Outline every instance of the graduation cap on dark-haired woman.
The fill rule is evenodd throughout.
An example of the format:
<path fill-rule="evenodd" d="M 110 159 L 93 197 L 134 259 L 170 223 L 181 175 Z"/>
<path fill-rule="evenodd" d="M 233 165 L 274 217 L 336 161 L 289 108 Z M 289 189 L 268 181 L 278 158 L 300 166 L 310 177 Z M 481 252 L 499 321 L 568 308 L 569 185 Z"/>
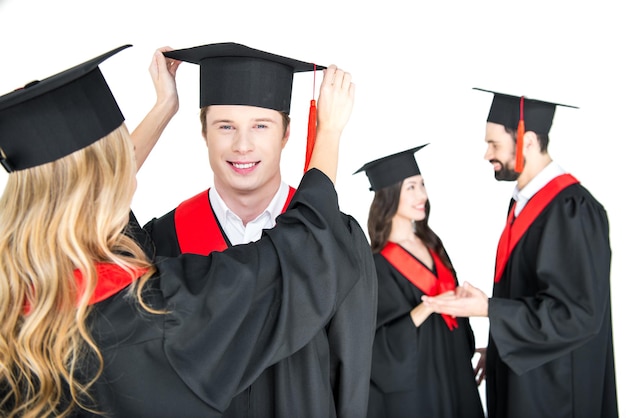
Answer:
<path fill-rule="evenodd" d="M 289 114 L 294 73 L 321 70 L 326 67 L 273 54 L 236 43 L 229 42 L 210 44 L 171 51 L 164 53 L 166 57 L 200 65 L 200 108 L 211 105 L 246 105 L 270 109 Z M 313 147 L 316 134 L 316 104 L 313 98 L 310 103 L 307 142 L 307 149 L 304 169 L 307 170 Z"/>
<path fill-rule="evenodd" d="M 492 103 L 487 119 L 487 122 L 497 123 L 517 132 L 516 141 L 516 159 L 515 172 L 520 173 L 523 169 L 523 139 L 525 131 L 531 131 L 541 135 L 546 135 L 549 133 L 557 106 L 576 108 L 578 107 L 573 106 L 527 98 L 523 96 L 517 96 L 499 93 L 494 91 L 477 88 L 473 89 L 495 94 Z"/>
<path fill-rule="evenodd" d="M 370 191 L 376 191 L 402 181 L 406 178 L 421 174 L 421 172 L 415 158 L 414 154 L 429 144 L 428 143 L 410 149 L 393 154 L 368 162 L 352 174 L 355 174 L 364 171 L 370 182 Z"/>

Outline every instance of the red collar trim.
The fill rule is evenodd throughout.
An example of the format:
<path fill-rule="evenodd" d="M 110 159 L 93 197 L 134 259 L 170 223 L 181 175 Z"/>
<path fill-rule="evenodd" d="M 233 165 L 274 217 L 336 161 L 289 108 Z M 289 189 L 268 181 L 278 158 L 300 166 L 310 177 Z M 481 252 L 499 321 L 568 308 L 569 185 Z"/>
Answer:
<path fill-rule="evenodd" d="M 517 218 L 514 217 L 515 207 L 515 203 L 511 208 L 509 212 L 507 222 L 500 238 L 497 249 L 494 282 L 499 283 L 509 258 L 516 245 L 534 221 L 550 202 L 563 190 L 573 184 L 580 183 L 577 179 L 570 174 L 563 174 L 553 179 L 533 196 L 522 210 Z"/>
<path fill-rule="evenodd" d="M 177 237 L 181 253 L 189 253 L 201 255 L 207 255 L 214 251 L 224 251 L 228 246 L 213 212 L 209 199 L 208 189 L 188 199 L 180 204 L 176 209 L 174 213 L 174 220 Z M 296 189 L 290 186 L 288 196 L 281 212 L 285 212 L 295 193 Z"/>
<path fill-rule="evenodd" d="M 89 306 L 107 299 L 125 288 L 148 271 L 148 268 L 132 269 L 130 273 L 126 271 L 116 264 L 108 263 L 96 263 L 96 272 L 98 280 L 93 294 L 89 301 Z M 74 274 L 79 295 L 84 292 L 84 286 L 82 273 L 78 270 L 74 270 Z"/>
<path fill-rule="evenodd" d="M 97 284 L 93 294 L 88 303 L 90 305 L 103 301 L 116 294 L 125 288 L 148 271 L 148 268 L 131 269 L 130 273 L 126 271 L 116 264 L 110 263 L 96 263 Z M 76 282 L 78 295 L 82 295 L 85 289 L 82 273 L 78 270 L 74 270 L 74 277 Z M 30 305 L 26 299 L 24 306 L 24 314 L 28 314 L 31 309 Z"/>
<path fill-rule="evenodd" d="M 437 254 L 433 251 L 429 249 L 430 254 L 433 259 L 437 276 L 402 247 L 395 243 L 389 241 L 381 251 L 381 255 L 408 280 L 415 286 L 429 296 L 435 296 L 442 293 L 456 288 L 456 281 L 453 274 L 443 263 Z M 458 327 L 457 319 L 443 313 L 442 317 L 451 331 Z"/>

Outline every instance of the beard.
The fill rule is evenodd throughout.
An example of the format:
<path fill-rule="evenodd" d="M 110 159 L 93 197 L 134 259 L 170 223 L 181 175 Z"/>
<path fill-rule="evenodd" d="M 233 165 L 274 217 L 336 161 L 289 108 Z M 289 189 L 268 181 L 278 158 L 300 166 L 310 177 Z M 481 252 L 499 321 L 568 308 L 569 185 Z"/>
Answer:
<path fill-rule="evenodd" d="M 491 160 L 490 163 L 499 163 L 502 168 L 500 170 L 494 171 L 494 176 L 496 180 L 501 181 L 516 181 L 520 175 L 514 169 L 510 168 L 499 160 Z"/>

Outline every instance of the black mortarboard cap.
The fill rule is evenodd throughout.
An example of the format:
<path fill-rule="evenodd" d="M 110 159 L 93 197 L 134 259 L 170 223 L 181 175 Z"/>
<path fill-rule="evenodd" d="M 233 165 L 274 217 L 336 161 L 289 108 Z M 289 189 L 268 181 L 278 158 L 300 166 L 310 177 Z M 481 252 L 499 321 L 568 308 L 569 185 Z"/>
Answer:
<path fill-rule="evenodd" d="M 532 131 L 538 134 L 547 135 L 550 130 L 557 105 L 573 108 L 577 107 L 557 103 L 553 103 L 524 97 L 523 106 L 523 117 L 525 125 L 525 131 Z M 500 93 L 479 88 L 473 89 L 495 94 L 492 103 L 487 119 L 487 122 L 497 123 L 513 130 L 517 130 L 520 119 L 520 104 L 522 97 Z"/>
<path fill-rule="evenodd" d="M 7 171 L 22 170 L 57 160 L 89 145 L 109 134 L 123 123 L 124 118 L 98 66 L 102 61 L 132 45 L 124 45 L 74 67 L 40 81 L 34 81 L 23 87 L 0 97 L 0 161 Z"/>
<path fill-rule="evenodd" d="M 247 105 L 271 109 L 289 114 L 294 73 L 326 69 L 326 67 L 281 56 L 255 49 L 236 43 L 217 43 L 166 52 L 165 56 L 171 58 L 200 65 L 200 107 L 211 105 Z"/>
<path fill-rule="evenodd" d="M 420 146 L 413 148 L 368 162 L 355 172 L 354 174 L 364 171 L 369 179 L 371 185 L 370 190 L 375 191 L 390 186 L 403 180 L 409 177 L 421 174 L 415 158 L 414 153 L 429 144 L 425 144 Z"/>

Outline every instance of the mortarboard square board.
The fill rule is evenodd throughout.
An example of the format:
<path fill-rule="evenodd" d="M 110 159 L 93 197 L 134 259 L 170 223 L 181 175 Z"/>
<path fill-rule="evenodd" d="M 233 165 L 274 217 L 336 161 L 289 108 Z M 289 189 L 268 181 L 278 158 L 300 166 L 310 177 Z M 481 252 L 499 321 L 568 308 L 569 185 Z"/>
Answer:
<path fill-rule="evenodd" d="M 370 191 L 376 191 L 400 182 L 406 178 L 421 174 L 414 155 L 418 151 L 429 144 L 425 144 L 407 150 L 377 159 L 367 163 L 353 173 L 365 172 L 370 182 Z"/>
<path fill-rule="evenodd" d="M 200 65 L 200 108 L 211 105 L 247 105 L 271 109 L 289 114 L 294 73 L 326 69 L 326 67 L 277 55 L 232 42 L 210 44 L 171 51 L 164 53 L 166 57 Z"/>
<path fill-rule="evenodd" d="M 62 72 L 40 81 L 34 81 L 21 88 L 0 97 L 0 162 L 8 172 L 25 169 L 54 161 L 90 145 L 118 128 L 124 122 L 124 117 L 98 66 L 103 61 L 131 45 L 124 45 Z"/>
<path fill-rule="evenodd" d="M 525 127 L 525 131 L 532 131 L 537 134 L 546 135 L 549 133 L 557 106 L 578 108 L 574 106 L 548 102 L 524 97 L 523 106 L 523 112 Z M 473 89 L 494 94 L 490 110 L 486 121 L 502 125 L 509 129 L 516 130 L 520 120 L 520 105 L 522 96 L 516 96 L 478 88 Z"/>

